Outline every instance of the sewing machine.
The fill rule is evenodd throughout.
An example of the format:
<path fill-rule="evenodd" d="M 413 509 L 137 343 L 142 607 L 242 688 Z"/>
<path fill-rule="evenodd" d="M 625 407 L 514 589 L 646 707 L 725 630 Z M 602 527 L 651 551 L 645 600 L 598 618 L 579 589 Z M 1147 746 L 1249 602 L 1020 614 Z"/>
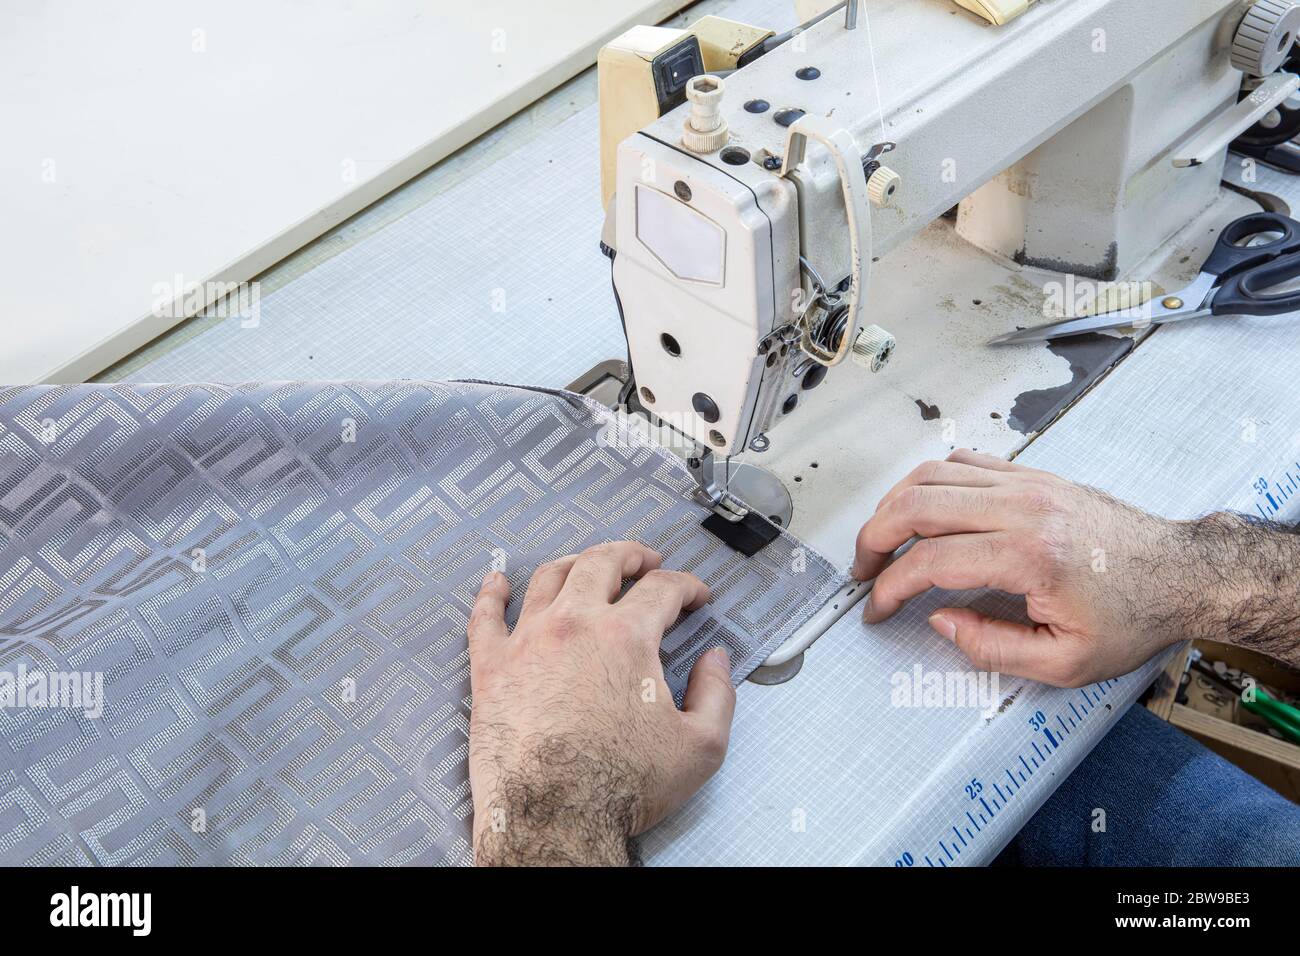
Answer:
<path fill-rule="evenodd" d="M 810 408 L 830 370 L 851 356 L 858 365 L 836 376 L 869 376 L 887 366 L 896 340 L 882 325 L 900 321 L 872 295 L 871 272 L 890 273 L 904 245 L 955 206 L 955 235 L 1006 266 L 1101 283 L 1154 278 L 1180 231 L 1219 200 L 1227 145 L 1293 93 L 1300 79 L 1277 71 L 1300 30 L 1300 11 L 1276 0 L 1074 0 L 1065 3 L 963 2 L 981 18 L 940 0 L 909 0 L 903 3 L 840 3 L 786 35 L 710 17 L 684 30 L 638 27 L 609 44 L 600 55 L 603 190 L 607 210 L 601 245 L 609 256 L 631 364 L 620 401 L 681 436 L 702 497 L 722 518 L 713 530 L 741 548 L 761 547 L 756 522 L 734 498 L 764 501 L 764 514 L 789 522 L 778 478 L 735 457 L 769 450 L 786 420 L 803 413 L 811 430 L 828 427 Z M 1033 311 L 1006 318 L 1034 325 Z"/>

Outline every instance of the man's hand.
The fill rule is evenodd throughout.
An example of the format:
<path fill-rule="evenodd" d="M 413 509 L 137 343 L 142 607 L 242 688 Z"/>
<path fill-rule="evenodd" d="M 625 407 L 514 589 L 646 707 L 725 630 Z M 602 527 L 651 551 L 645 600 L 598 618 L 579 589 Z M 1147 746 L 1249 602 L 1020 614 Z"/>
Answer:
<path fill-rule="evenodd" d="M 970 608 L 945 607 L 932 614 L 929 622 L 939 634 L 954 641 L 976 666 L 1061 686 L 1077 686 L 1126 673 L 1186 635 L 1187 618 L 1203 605 L 1217 578 L 1214 567 L 1227 557 L 1222 551 L 1208 558 L 1196 545 L 1198 523 L 1168 521 L 1140 511 L 1101 492 L 995 458 L 963 450 L 942 461 L 925 462 L 891 490 L 859 533 L 853 574 L 860 580 L 876 579 L 864 617 L 871 624 L 893 616 L 903 602 L 934 587 L 953 590 L 987 587 L 1027 597 L 1028 614 L 1037 627 L 990 618 Z M 914 536 L 922 538 L 886 568 L 890 554 Z M 1204 521 L 1238 520 L 1218 515 Z"/>
<path fill-rule="evenodd" d="M 692 575 L 660 569 L 661 556 L 640 544 L 617 541 L 541 566 L 531 578 L 514 633 L 507 632 L 504 615 L 510 588 L 503 574 L 489 573 L 479 593 L 468 627 L 473 701 L 469 758 L 474 807 L 474 851 L 477 864 L 628 864 L 633 858 L 630 840 L 675 810 L 719 768 L 726 751 L 735 700 L 726 652 L 719 647 L 700 657 L 691 673 L 682 711 L 677 709 L 664 678 L 658 651 L 664 632 L 682 615 L 711 599 L 707 586 Z M 620 599 L 624 579 L 637 580 Z"/>

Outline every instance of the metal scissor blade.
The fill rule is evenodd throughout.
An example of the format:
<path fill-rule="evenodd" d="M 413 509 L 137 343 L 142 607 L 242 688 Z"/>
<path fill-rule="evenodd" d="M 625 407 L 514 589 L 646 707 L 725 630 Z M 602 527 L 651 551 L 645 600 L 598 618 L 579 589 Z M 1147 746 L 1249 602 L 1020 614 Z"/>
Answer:
<path fill-rule="evenodd" d="M 1139 323 L 1146 325 L 1149 321 L 1143 312 L 1131 319 L 1117 319 L 1115 312 L 1102 316 L 1091 316 L 1064 320 L 1008 333 L 989 340 L 987 345 L 1017 344 L 1049 340 L 1074 336 Z"/>
<path fill-rule="evenodd" d="M 1190 318 L 1208 314 L 1204 306 L 1214 288 L 1217 277 L 1203 272 L 1193 283 L 1179 293 L 1132 308 L 1063 320 L 1013 332 L 989 340 L 988 345 L 1016 344 L 1057 339 L 1089 333 L 1128 327 L 1140 329 L 1150 325 Z"/>

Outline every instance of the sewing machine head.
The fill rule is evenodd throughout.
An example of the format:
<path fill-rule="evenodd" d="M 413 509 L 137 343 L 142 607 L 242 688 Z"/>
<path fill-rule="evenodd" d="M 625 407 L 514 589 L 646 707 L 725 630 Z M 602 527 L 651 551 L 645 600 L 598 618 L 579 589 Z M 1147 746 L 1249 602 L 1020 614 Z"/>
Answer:
<path fill-rule="evenodd" d="M 705 459 L 767 449 L 771 430 L 800 411 L 831 369 L 851 356 L 871 371 L 883 368 L 895 343 L 869 305 L 871 264 L 960 202 L 957 232 L 966 240 L 1023 265 L 1055 268 L 1106 281 L 1127 273 L 1216 196 L 1230 133 L 1206 150 L 1204 133 L 1238 102 L 1244 72 L 1265 76 L 1277 68 L 1268 48 L 1280 36 L 1284 54 L 1300 28 L 1300 10 L 1273 24 L 1253 63 L 1237 49 L 1245 6 L 1236 0 L 1103 0 L 1089 19 L 1043 4 L 997 29 L 938 0 L 909 4 L 842 4 L 788 36 L 708 17 L 684 31 L 637 27 L 600 53 L 603 169 L 607 217 L 602 243 L 610 255 L 635 389 L 625 397 L 697 445 Z M 700 488 L 716 503 L 723 491 L 704 469 Z M 1189 139 L 1200 138 L 1194 163 L 1178 152 Z M 990 8 L 1028 7 L 1020 0 Z"/>

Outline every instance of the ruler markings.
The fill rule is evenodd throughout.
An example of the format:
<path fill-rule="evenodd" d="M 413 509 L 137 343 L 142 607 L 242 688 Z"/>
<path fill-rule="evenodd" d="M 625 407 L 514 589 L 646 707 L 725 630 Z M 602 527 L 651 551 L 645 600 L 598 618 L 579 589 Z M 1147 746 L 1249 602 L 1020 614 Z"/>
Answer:
<path fill-rule="evenodd" d="M 1252 483 L 1252 490 L 1255 496 L 1254 507 L 1258 515 L 1267 520 L 1275 520 L 1285 505 L 1300 489 L 1300 477 L 1296 477 L 1300 470 L 1300 462 L 1293 462 L 1292 466 L 1281 468 L 1272 475 L 1265 474 L 1257 476 Z"/>
<path fill-rule="evenodd" d="M 1009 785 L 1004 789 L 998 781 L 990 781 L 992 792 L 984 795 L 985 786 L 978 776 L 963 784 L 968 800 L 977 800 L 984 812 L 962 809 L 969 826 L 962 822 L 950 826 L 951 836 L 935 840 L 936 852 L 921 855 L 928 866 L 946 867 L 948 862 L 956 862 L 956 856 L 974 844 L 998 815 L 1005 810 L 1035 771 L 1046 765 L 1049 756 L 1058 750 L 1072 731 L 1078 729 L 1088 715 L 1097 710 L 1102 698 L 1121 683 L 1119 679 L 1111 679 L 1078 690 L 1083 702 L 1076 699 L 1063 701 L 1061 711 L 1045 716 L 1039 711 L 1031 721 L 1025 744 L 1015 756 L 1024 769 L 1016 772 L 1010 767 L 1002 768 Z M 898 865 L 912 865 L 913 855 L 910 851 L 899 855 Z M 1060 730 L 1059 737 L 1047 724 L 1054 717 Z M 1044 737 L 1047 749 L 1039 744 Z M 1041 729 L 1043 738 L 1037 736 Z"/>

